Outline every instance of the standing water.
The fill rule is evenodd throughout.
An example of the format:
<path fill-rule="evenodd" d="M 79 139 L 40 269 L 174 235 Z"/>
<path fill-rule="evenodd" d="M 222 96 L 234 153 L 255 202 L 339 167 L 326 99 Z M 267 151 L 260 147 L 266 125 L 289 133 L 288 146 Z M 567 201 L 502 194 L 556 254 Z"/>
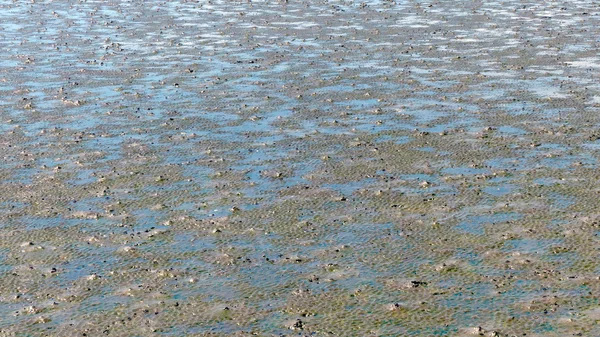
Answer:
<path fill-rule="evenodd" d="M 600 334 L 599 192 L 600 110 L 599 4 L 589 1 L 281 1 L 0 1 L 0 336 L 592 336 Z"/>

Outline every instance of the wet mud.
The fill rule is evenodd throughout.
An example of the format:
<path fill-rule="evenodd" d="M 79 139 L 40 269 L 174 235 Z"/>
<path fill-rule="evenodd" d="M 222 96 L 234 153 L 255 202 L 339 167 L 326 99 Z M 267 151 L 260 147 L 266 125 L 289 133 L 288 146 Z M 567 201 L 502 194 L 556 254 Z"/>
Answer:
<path fill-rule="evenodd" d="M 0 336 L 592 336 L 600 334 L 599 186 L 600 113 L 598 4 L 590 1 L 211 1 L 59 1 L 0 1 Z"/>

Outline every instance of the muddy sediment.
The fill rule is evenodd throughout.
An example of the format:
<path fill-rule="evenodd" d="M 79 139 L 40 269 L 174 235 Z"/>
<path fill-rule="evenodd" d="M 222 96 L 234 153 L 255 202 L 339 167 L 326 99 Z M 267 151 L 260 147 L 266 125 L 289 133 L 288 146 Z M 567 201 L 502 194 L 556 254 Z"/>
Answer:
<path fill-rule="evenodd" d="M 0 336 L 13 336 L 536 336 L 597 335 L 600 312 L 598 177 L 600 102 L 597 5 L 589 1 L 519 2 L 443 2 L 400 1 L 332 1 L 14 2 L 0 4 L 0 287 Z"/>

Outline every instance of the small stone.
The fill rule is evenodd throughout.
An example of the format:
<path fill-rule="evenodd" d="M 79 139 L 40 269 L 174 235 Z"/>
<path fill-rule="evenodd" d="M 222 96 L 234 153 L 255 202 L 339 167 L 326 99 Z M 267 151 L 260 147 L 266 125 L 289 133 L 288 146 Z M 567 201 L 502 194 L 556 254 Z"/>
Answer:
<path fill-rule="evenodd" d="M 397 302 L 388 305 L 387 308 L 390 311 L 397 311 L 402 310 L 407 308 L 402 304 Z"/>
<path fill-rule="evenodd" d="M 133 247 L 129 246 L 126 246 L 121 249 L 122 252 L 127 252 L 127 253 L 131 252 L 135 252 L 137 250 Z"/>
<path fill-rule="evenodd" d="M 297 319 L 296 322 L 289 326 L 289 329 L 292 330 L 303 330 L 304 328 L 304 323 L 299 319 Z"/>

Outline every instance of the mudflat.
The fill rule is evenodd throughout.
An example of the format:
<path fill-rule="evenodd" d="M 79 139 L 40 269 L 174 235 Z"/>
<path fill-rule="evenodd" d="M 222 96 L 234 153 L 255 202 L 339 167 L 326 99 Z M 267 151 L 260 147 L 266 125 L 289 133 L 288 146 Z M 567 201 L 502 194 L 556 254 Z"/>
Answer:
<path fill-rule="evenodd" d="M 132 1 L 0 1 L 0 336 L 600 336 L 599 192 L 600 110 L 599 5 L 591 1 Z"/>

